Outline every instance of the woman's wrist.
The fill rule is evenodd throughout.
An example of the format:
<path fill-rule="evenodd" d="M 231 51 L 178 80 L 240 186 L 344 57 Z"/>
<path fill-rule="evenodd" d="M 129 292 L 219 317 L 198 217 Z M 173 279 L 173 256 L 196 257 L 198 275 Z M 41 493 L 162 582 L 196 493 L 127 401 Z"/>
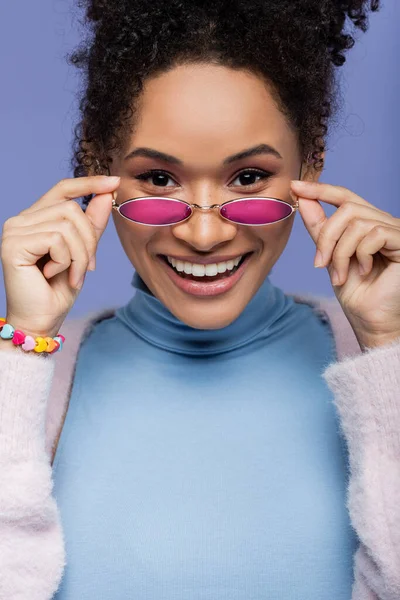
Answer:
<path fill-rule="evenodd" d="M 40 327 L 35 327 L 32 323 L 32 321 L 28 322 L 24 322 L 10 314 L 7 314 L 4 318 L 6 323 L 12 325 L 15 330 L 23 331 L 25 335 L 28 335 L 34 338 L 39 337 L 54 337 L 58 334 L 59 330 L 51 327 L 45 329 Z"/>
<path fill-rule="evenodd" d="M 26 352 L 34 350 L 34 353 L 46 355 L 54 353 L 62 349 L 63 344 L 65 340 L 64 336 L 54 329 L 49 328 L 45 330 L 32 328 L 29 324 L 27 328 L 24 323 L 8 314 L 0 319 L 0 349 L 3 348 L 5 350 L 13 347 L 20 348 Z"/>

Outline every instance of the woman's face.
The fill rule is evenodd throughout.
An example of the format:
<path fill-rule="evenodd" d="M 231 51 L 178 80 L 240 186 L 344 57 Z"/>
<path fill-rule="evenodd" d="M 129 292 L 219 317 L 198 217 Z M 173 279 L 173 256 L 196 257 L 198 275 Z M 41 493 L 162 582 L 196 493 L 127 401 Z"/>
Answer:
<path fill-rule="evenodd" d="M 293 203 L 295 199 L 290 192 L 290 180 L 299 178 L 301 164 L 297 138 L 262 79 L 248 72 L 210 64 L 180 66 L 146 81 L 135 118 L 135 128 L 123 151 L 113 162 L 112 173 L 122 176 L 116 204 L 129 198 L 153 195 L 181 199 L 204 207 L 247 196 L 275 197 Z M 172 226 L 154 227 L 129 222 L 114 210 L 113 216 L 118 235 L 129 259 L 150 290 L 176 317 L 194 328 L 211 329 L 225 327 L 237 318 L 257 291 L 284 250 L 292 228 L 294 215 L 276 224 L 252 227 L 234 224 L 221 218 L 217 210 L 202 211 L 196 209 L 189 220 Z M 236 273 L 228 269 L 216 277 L 195 277 L 196 284 L 187 284 L 194 274 L 184 274 L 185 283 L 164 257 L 170 257 L 194 264 L 218 264 L 244 256 L 249 255 Z M 139 147 L 167 155 L 155 157 L 141 151 L 128 158 Z M 246 151 L 246 156 L 233 157 Z M 247 152 L 258 147 L 258 152 Z"/>

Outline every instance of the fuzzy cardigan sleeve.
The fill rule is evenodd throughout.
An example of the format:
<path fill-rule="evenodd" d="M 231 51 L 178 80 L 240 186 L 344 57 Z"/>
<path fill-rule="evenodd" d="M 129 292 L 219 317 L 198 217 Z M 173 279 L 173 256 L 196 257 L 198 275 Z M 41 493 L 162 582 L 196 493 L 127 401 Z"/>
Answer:
<path fill-rule="evenodd" d="M 346 358 L 328 366 L 323 376 L 334 395 L 334 402 L 340 416 L 341 427 L 348 444 L 350 475 L 347 499 L 347 505 L 353 526 L 360 540 L 360 545 L 354 556 L 354 585 L 351 600 L 400 600 L 400 339 L 387 345 L 367 350 L 359 356 Z"/>
<path fill-rule="evenodd" d="M 48 455 L 45 450 L 45 415 L 54 369 L 54 358 L 50 355 L 42 356 L 15 348 L 0 351 L 0 585 L 0 600 L 50 600 L 58 586 L 65 564 L 64 545 L 58 510 L 52 494 L 52 471 Z"/>

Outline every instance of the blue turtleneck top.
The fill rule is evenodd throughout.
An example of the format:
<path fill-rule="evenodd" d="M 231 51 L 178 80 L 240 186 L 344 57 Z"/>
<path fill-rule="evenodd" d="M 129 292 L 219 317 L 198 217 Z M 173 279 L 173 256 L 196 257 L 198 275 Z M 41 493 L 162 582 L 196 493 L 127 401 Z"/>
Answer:
<path fill-rule="evenodd" d="M 337 357 L 330 324 L 318 318 L 309 305 L 297 303 L 267 278 L 240 316 L 229 326 L 216 330 L 196 330 L 179 321 L 154 297 L 136 273 L 132 282 L 136 294 L 110 318 L 98 322 L 80 347 L 69 406 L 54 463 L 54 493 L 60 510 L 68 562 L 55 600 L 350 600 L 352 583 L 352 557 L 358 543 L 345 506 L 348 469 L 347 451 L 330 391 L 320 373 Z"/>

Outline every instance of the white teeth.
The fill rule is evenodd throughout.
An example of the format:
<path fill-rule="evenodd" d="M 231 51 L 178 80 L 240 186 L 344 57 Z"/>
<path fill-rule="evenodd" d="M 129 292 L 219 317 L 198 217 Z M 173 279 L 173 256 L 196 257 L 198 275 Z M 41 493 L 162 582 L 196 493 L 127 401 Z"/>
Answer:
<path fill-rule="evenodd" d="M 192 275 L 197 277 L 204 276 L 205 274 L 205 265 L 197 264 L 192 264 Z"/>
<path fill-rule="evenodd" d="M 218 268 L 217 264 L 210 264 L 205 266 L 205 274 L 208 276 L 214 276 L 218 274 Z"/>
<path fill-rule="evenodd" d="M 235 259 L 223 262 L 204 265 L 196 263 L 184 262 L 168 256 L 167 257 L 168 262 L 179 272 L 183 272 L 187 274 L 191 274 L 196 277 L 207 276 L 213 276 L 224 273 L 228 270 L 230 271 L 239 264 L 243 256 L 240 256 Z"/>
<path fill-rule="evenodd" d="M 185 262 L 185 266 L 184 271 L 186 274 L 192 274 L 192 264 L 188 262 Z"/>
<path fill-rule="evenodd" d="M 218 266 L 218 273 L 223 273 L 227 270 L 227 266 L 226 263 L 218 263 L 217 268 Z"/>

